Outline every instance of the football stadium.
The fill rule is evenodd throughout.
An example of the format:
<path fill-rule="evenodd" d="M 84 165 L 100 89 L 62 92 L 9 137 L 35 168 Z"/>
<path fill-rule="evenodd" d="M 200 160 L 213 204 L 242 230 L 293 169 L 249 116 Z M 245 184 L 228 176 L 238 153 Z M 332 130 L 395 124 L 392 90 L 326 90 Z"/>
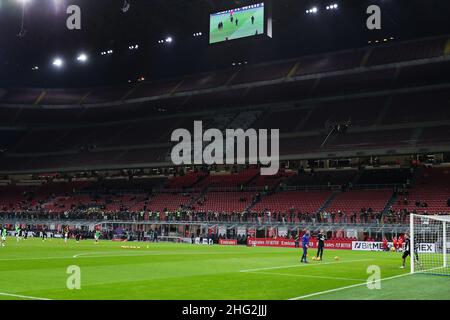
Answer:
<path fill-rule="evenodd" d="M 450 53 L 450 4 L 447 0 L 424 1 L 300 1 L 116 0 L 80 1 L 27 0 L 0 0 L 0 300 L 191 300 L 195 301 L 346 300 L 450 300 Z"/>

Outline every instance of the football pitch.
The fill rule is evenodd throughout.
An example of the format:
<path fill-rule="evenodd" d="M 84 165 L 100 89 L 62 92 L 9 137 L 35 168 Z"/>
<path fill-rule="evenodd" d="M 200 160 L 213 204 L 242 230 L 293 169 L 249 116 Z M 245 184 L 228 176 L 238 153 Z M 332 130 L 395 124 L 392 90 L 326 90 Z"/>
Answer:
<path fill-rule="evenodd" d="M 249 9 L 234 13 L 234 19 L 232 23 L 230 20 L 230 14 L 223 14 L 211 16 L 210 27 L 210 43 L 214 43 L 223 41 L 236 39 L 244 37 L 253 36 L 257 34 L 259 35 L 264 33 L 264 8 L 258 8 L 254 9 Z M 218 27 L 219 22 L 223 22 L 223 29 L 219 30 Z M 255 19 L 252 25 L 251 19 L 252 15 Z M 238 18 L 238 26 L 234 23 Z"/>
<path fill-rule="evenodd" d="M 96 245 L 93 240 L 84 240 L 78 243 L 71 239 L 66 245 L 62 239 L 54 239 L 43 242 L 39 239 L 22 240 L 18 244 L 14 238 L 8 238 L 6 247 L 0 247 L 0 299 L 102 299 L 197 300 L 274 299 L 278 300 L 331 299 L 450 299 L 450 277 L 429 275 L 409 275 L 409 269 L 400 269 L 402 253 L 325 250 L 323 261 L 314 261 L 310 258 L 310 264 L 300 264 L 300 249 L 235 246 L 206 246 L 186 244 L 162 243 L 113 242 L 105 240 Z M 379 266 L 381 273 L 380 289 L 369 289 L 367 285 L 367 268 L 374 265 Z M 74 275 L 67 272 L 70 266 L 79 267 L 80 289 L 68 289 L 68 279 Z M 309 250 L 311 256 L 316 250 Z"/>

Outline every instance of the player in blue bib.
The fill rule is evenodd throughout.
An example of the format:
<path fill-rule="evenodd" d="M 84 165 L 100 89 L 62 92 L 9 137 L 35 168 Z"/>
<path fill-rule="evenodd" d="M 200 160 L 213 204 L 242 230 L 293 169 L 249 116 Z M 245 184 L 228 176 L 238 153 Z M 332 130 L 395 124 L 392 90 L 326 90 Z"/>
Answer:
<path fill-rule="evenodd" d="M 305 234 L 302 237 L 302 244 L 303 254 L 301 259 L 301 263 L 308 263 L 307 260 L 307 252 L 309 245 L 310 234 L 309 230 L 306 230 Z"/>

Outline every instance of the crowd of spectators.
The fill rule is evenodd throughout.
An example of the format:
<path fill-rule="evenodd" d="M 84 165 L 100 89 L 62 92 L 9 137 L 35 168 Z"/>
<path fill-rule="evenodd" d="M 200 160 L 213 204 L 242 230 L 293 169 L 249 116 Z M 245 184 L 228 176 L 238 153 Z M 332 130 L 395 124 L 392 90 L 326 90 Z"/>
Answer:
<path fill-rule="evenodd" d="M 109 221 L 160 222 L 207 222 L 238 223 L 273 224 L 290 224 L 294 223 L 323 224 L 390 224 L 407 223 L 409 218 L 409 213 L 416 213 L 415 211 L 409 212 L 404 209 L 396 211 L 390 209 L 383 213 L 374 211 L 370 208 L 363 208 L 358 212 L 345 213 L 341 211 L 334 212 L 329 212 L 325 211 L 312 213 L 292 210 L 290 213 L 265 211 L 263 212 L 251 212 L 247 211 L 226 213 L 228 212 L 207 212 L 187 210 L 182 209 L 174 211 L 146 211 L 132 212 L 128 211 L 106 212 L 99 210 L 94 211 L 77 209 L 58 213 L 53 213 L 33 211 L 5 211 L 0 214 L 0 220 L 19 220 L 28 221 L 39 220 L 62 221 L 74 221 L 81 220 L 103 222 Z"/>

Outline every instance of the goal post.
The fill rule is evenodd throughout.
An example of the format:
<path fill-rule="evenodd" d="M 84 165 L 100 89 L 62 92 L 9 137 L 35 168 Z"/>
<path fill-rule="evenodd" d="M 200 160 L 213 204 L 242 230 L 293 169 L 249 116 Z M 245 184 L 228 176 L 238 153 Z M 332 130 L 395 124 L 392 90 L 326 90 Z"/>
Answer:
<path fill-rule="evenodd" d="M 426 215 L 410 214 L 410 225 L 411 273 L 421 273 L 441 275 L 445 275 L 450 276 L 450 267 L 448 261 L 448 254 L 450 250 L 450 215 Z"/>

